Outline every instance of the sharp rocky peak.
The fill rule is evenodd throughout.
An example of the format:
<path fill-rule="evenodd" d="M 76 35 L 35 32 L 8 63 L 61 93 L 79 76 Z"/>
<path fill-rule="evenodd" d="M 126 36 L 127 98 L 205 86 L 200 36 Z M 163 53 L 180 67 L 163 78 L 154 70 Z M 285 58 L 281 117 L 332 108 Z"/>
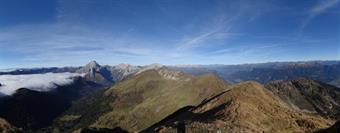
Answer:
<path fill-rule="evenodd" d="M 101 66 L 97 63 L 97 62 L 93 60 L 93 61 L 90 62 L 84 67 L 89 68 L 97 68 Z"/>
<path fill-rule="evenodd" d="M 98 70 L 98 69 L 102 67 L 95 61 L 92 61 L 90 62 L 76 72 L 85 73 L 89 73 L 89 72 Z"/>
<path fill-rule="evenodd" d="M 81 73 L 85 73 L 90 74 L 91 77 L 94 77 L 94 74 L 102 68 L 96 61 L 92 61 L 90 62 L 76 71 L 76 72 Z"/>

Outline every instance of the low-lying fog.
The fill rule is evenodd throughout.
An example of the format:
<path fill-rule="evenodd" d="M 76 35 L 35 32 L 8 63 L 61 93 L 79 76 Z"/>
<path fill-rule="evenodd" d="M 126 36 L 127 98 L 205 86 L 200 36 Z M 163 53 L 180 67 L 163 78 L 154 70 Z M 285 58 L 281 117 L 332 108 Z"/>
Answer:
<path fill-rule="evenodd" d="M 0 75 L 0 85 L 1 83 L 0 90 L 0 94 L 9 95 L 13 94 L 17 89 L 22 88 L 27 88 L 32 90 L 41 91 L 48 91 L 57 87 L 56 85 L 65 85 L 70 84 L 74 81 L 72 77 L 83 76 L 83 74 L 73 73 L 46 73 L 44 74 L 35 74 L 15 75 Z"/>

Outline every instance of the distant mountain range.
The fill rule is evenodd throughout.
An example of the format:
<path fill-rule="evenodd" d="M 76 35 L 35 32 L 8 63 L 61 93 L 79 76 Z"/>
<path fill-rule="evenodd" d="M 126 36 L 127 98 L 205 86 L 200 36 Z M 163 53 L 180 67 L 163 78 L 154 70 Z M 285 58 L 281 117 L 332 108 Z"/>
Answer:
<path fill-rule="evenodd" d="M 261 83 L 267 83 L 271 81 L 278 80 L 289 80 L 298 78 L 302 77 L 316 80 L 331 84 L 336 86 L 340 86 L 340 61 L 309 61 L 307 62 L 281 62 L 265 63 L 255 64 L 233 65 L 211 65 L 189 66 L 173 66 L 172 68 L 182 71 L 190 73 L 196 75 L 207 73 L 214 73 L 218 75 L 227 81 L 231 83 L 235 83 L 249 80 L 253 80 L 257 81 Z"/>
<path fill-rule="evenodd" d="M 209 73 L 213 73 L 221 77 L 226 81 L 231 83 L 235 83 L 249 80 L 253 80 L 257 81 L 261 83 L 267 83 L 271 81 L 278 80 L 286 80 L 295 79 L 301 77 L 317 80 L 337 86 L 340 86 L 340 61 L 306 61 L 304 62 L 279 62 L 263 63 L 253 64 L 231 65 L 187 65 L 167 66 L 167 67 L 184 72 L 194 75 L 200 75 Z M 55 67 L 51 68 L 44 68 L 22 69 L 15 69 L 11 71 L 1 72 L 0 70 L 0 75 L 11 74 L 32 74 L 52 72 L 54 73 L 67 72 L 72 72 L 85 73 L 89 74 L 86 77 L 101 84 L 111 85 L 115 82 L 119 82 L 125 78 L 151 66 L 152 68 L 155 64 L 143 66 L 134 66 L 127 64 L 121 64 L 114 66 L 105 65 L 103 66 L 99 65 L 96 61 L 92 61 L 86 65 L 82 67 L 65 67 L 59 68 Z"/>
<path fill-rule="evenodd" d="M 15 75 L 32 74 L 53 73 L 62 73 L 66 72 L 75 73 L 85 73 L 85 78 L 87 81 L 91 81 L 100 85 L 105 86 L 110 86 L 114 84 L 116 82 L 118 82 L 132 75 L 145 70 L 152 69 L 154 68 L 164 66 L 160 64 L 154 64 L 143 66 L 134 66 L 127 64 L 121 64 L 114 66 L 105 65 L 103 66 L 99 65 L 96 61 L 92 61 L 90 62 L 84 66 L 80 67 L 63 67 L 57 68 L 59 67 L 43 68 L 36 68 L 28 69 L 30 68 L 17 69 L 13 69 L 10 71 L 5 71 L 1 72 L 0 70 L 0 75 Z"/>

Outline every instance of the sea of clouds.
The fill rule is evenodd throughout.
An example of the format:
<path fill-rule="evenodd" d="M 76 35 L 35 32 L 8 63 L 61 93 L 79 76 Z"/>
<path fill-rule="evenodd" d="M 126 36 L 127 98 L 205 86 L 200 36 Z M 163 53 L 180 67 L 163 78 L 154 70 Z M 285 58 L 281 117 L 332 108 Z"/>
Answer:
<path fill-rule="evenodd" d="M 65 73 L 53 73 L 35 74 L 15 75 L 0 75 L 0 84 L 2 84 L 2 86 L 0 86 L 0 95 L 1 97 L 1 93 L 5 95 L 10 95 L 14 93 L 17 89 L 21 88 L 25 88 L 38 91 L 49 91 L 53 89 L 57 88 L 57 85 L 61 86 L 63 85 L 67 85 L 73 83 L 73 77 L 82 76 L 84 76 L 84 74 L 72 73 L 67 73 L 69 72 Z"/>

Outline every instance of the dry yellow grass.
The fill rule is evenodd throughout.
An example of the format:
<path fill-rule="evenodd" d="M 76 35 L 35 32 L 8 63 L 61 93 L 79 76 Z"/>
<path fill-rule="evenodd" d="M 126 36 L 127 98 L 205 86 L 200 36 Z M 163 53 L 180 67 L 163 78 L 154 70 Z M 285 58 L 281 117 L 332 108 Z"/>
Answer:
<path fill-rule="evenodd" d="M 310 132 L 330 126 L 334 121 L 322 118 L 322 117 L 304 113 L 298 112 L 292 109 L 260 84 L 258 83 L 250 81 L 234 85 L 229 89 L 231 90 L 190 111 L 197 115 L 193 118 L 188 118 L 183 120 L 185 124 L 184 129 L 188 132 L 259 132 L 270 132 L 274 133 L 281 132 L 285 133 L 294 132 Z M 173 132 L 176 123 L 170 124 L 169 123 L 159 127 L 159 132 Z"/>

